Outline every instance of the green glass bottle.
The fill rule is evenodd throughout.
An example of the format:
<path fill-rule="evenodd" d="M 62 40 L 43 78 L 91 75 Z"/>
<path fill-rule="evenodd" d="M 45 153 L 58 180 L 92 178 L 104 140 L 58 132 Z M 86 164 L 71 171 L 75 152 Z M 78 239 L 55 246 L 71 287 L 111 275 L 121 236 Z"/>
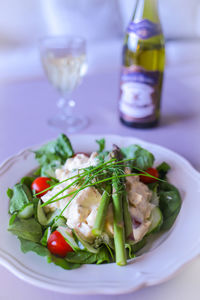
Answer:
<path fill-rule="evenodd" d="M 133 17 L 127 29 L 123 49 L 123 54 L 120 83 L 120 97 L 119 106 L 120 120 L 125 124 L 132 127 L 141 128 L 147 128 L 155 126 L 158 124 L 160 113 L 160 106 L 165 59 L 165 49 L 164 38 L 158 14 L 157 0 L 137 0 L 137 1 Z"/>

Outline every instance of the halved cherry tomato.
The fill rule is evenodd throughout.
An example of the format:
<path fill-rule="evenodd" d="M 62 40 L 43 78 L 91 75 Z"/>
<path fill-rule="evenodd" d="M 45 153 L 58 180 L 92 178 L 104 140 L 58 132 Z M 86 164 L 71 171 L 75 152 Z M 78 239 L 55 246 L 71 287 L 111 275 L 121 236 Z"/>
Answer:
<path fill-rule="evenodd" d="M 57 255 L 61 257 L 65 257 L 68 252 L 73 252 L 73 250 L 70 245 L 66 242 L 64 238 L 59 231 L 54 231 L 49 237 L 47 244 L 48 249 L 52 254 Z"/>
<path fill-rule="evenodd" d="M 40 177 L 36 178 L 33 182 L 31 186 L 31 189 L 35 191 L 36 194 L 41 192 L 46 189 L 50 187 L 50 184 L 47 182 L 51 180 L 51 179 L 47 177 Z M 47 193 L 47 191 L 44 192 L 36 196 L 39 198 Z"/>
<path fill-rule="evenodd" d="M 82 154 L 88 157 L 91 156 L 87 153 L 83 152 L 77 152 L 71 157 L 73 158 L 77 156 L 78 154 Z"/>
<path fill-rule="evenodd" d="M 144 183 L 152 183 L 156 181 L 157 179 L 151 177 L 140 175 L 140 180 Z M 159 173 L 158 173 L 157 169 L 153 168 L 148 168 L 145 172 L 157 178 L 159 177 Z"/>

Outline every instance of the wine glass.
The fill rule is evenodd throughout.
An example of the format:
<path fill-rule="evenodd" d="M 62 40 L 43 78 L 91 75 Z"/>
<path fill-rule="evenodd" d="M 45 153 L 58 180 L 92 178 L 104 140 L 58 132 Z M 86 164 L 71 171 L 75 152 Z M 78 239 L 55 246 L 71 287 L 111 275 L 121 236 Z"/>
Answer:
<path fill-rule="evenodd" d="M 82 37 L 68 36 L 56 36 L 52 37 L 48 37 L 42 38 L 39 42 L 39 46 L 42 64 L 49 82 L 57 89 L 60 95 L 60 98 L 57 103 L 57 107 L 59 108 L 59 113 L 47 121 L 50 125 L 70 133 L 78 131 L 87 125 L 87 117 L 75 115 L 73 111 L 76 104 L 75 100 L 72 97 L 72 93 L 76 87 L 80 84 L 82 78 L 85 74 L 87 70 L 86 49 L 86 42 Z"/>

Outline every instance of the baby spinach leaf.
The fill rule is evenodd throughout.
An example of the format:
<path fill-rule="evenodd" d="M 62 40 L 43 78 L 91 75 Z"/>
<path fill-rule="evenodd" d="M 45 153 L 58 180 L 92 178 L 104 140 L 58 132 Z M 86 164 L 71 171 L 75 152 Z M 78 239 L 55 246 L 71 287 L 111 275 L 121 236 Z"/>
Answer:
<path fill-rule="evenodd" d="M 12 214 L 19 211 L 24 207 L 31 202 L 32 202 L 32 195 L 29 189 L 26 185 L 22 183 L 19 183 L 15 185 L 13 189 L 13 193 L 11 197 L 11 195 L 11 192 L 9 192 L 11 199 L 10 198 L 9 208 L 9 212 Z"/>
<path fill-rule="evenodd" d="M 47 248 L 39 244 L 32 241 L 26 240 L 22 238 L 19 238 L 19 239 L 21 243 L 21 251 L 24 253 L 26 253 L 30 251 L 34 252 L 39 255 L 41 256 L 45 256 L 49 255 L 49 252 Z"/>
<path fill-rule="evenodd" d="M 159 206 L 162 212 L 163 216 L 163 224 L 161 228 L 161 229 L 166 230 L 170 229 L 172 226 L 180 210 L 181 206 L 181 197 L 179 192 L 177 188 L 171 184 L 166 182 L 161 182 L 160 185 L 160 189 L 159 194 L 160 198 L 159 202 Z"/>
<path fill-rule="evenodd" d="M 170 165 L 165 162 L 163 162 L 158 166 L 156 167 L 158 168 L 156 168 L 159 173 L 159 178 L 165 180 L 166 178 L 166 176 L 168 172 L 171 168 Z"/>
<path fill-rule="evenodd" d="M 136 253 L 145 246 L 147 241 L 145 236 L 143 239 L 136 243 L 134 242 L 136 241 L 128 241 L 127 245 L 126 243 L 126 249 L 127 247 L 128 251 L 129 258 L 134 258 Z"/>
<path fill-rule="evenodd" d="M 70 141 L 66 135 L 62 134 L 61 133 L 57 139 L 46 144 L 39 149 L 39 150 L 35 151 L 35 156 L 39 163 L 41 167 L 41 175 L 49 175 L 54 176 L 54 174 L 52 174 L 51 169 L 54 169 L 60 166 L 65 163 L 66 159 L 70 157 L 74 154 Z"/>
<path fill-rule="evenodd" d="M 72 263 L 71 263 L 67 261 L 63 258 L 60 258 L 50 254 L 50 255 L 47 256 L 47 262 L 49 263 L 53 263 L 58 266 L 62 267 L 63 269 L 67 269 L 67 270 L 79 268 L 81 265 L 82 264 Z"/>
<path fill-rule="evenodd" d="M 151 153 L 147 150 L 143 148 L 138 145 L 130 145 L 130 146 L 123 148 L 121 148 L 121 151 L 126 159 L 134 159 L 131 163 L 130 161 L 131 167 L 135 167 L 144 170 L 153 166 L 154 160 L 155 159 L 152 153 Z"/>
<path fill-rule="evenodd" d="M 42 230 L 41 226 L 34 218 L 26 219 L 20 219 L 16 218 L 12 224 L 8 226 L 8 231 L 21 238 L 35 242 L 40 242 L 40 240 L 42 236 Z"/>

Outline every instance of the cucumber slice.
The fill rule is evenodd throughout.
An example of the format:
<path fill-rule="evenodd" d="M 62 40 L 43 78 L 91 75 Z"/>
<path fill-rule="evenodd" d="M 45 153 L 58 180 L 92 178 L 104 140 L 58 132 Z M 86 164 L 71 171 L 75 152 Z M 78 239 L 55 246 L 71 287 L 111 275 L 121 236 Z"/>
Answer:
<path fill-rule="evenodd" d="M 78 243 L 79 247 L 81 250 L 85 250 L 90 252 L 93 253 L 97 253 L 98 251 L 98 249 L 94 248 L 92 245 L 87 242 L 83 240 L 77 232 L 78 231 L 74 231 L 74 233 L 76 237 L 79 242 Z"/>
<path fill-rule="evenodd" d="M 46 226 L 48 224 L 48 220 L 44 211 L 42 207 L 41 206 L 42 203 L 40 199 L 38 202 L 37 209 L 37 217 L 38 221 L 41 225 Z"/>
<path fill-rule="evenodd" d="M 47 224 L 48 226 L 52 225 L 52 224 L 54 221 L 55 217 L 59 216 L 61 212 L 61 210 L 60 209 L 56 209 L 55 211 L 48 213 L 46 217 L 47 219 Z M 66 219 L 64 218 L 65 219 L 65 223 L 66 223 Z"/>
<path fill-rule="evenodd" d="M 157 206 L 153 208 L 151 214 L 150 218 L 151 224 L 147 233 L 148 234 L 150 234 L 151 233 L 159 230 L 163 222 L 163 216 L 161 210 Z"/>
<path fill-rule="evenodd" d="M 75 251 L 80 250 L 80 249 L 73 236 L 73 235 L 72 231 L 65 227 L 59 226 L 57 229 L 57 231 L 59 231 L 66 241 L 72 248 Z"/>
<path fill-rule="evenodd" d="M 32 216 L 34 213 L 34 208 L 33 203 L 31 203 L 27 205 L 18 213 L 17 217 L 21 219 L 27 219 L 31 217 L 32 217 Z"/>
<path fill-rule="evenodd" d="M 42 238 L 41 237 L 40 243 L 44 246 L 46 247 L 47 245 L 48 239 L 51 233 L 51 229 L 49 226 L 45 231 Z"/>

